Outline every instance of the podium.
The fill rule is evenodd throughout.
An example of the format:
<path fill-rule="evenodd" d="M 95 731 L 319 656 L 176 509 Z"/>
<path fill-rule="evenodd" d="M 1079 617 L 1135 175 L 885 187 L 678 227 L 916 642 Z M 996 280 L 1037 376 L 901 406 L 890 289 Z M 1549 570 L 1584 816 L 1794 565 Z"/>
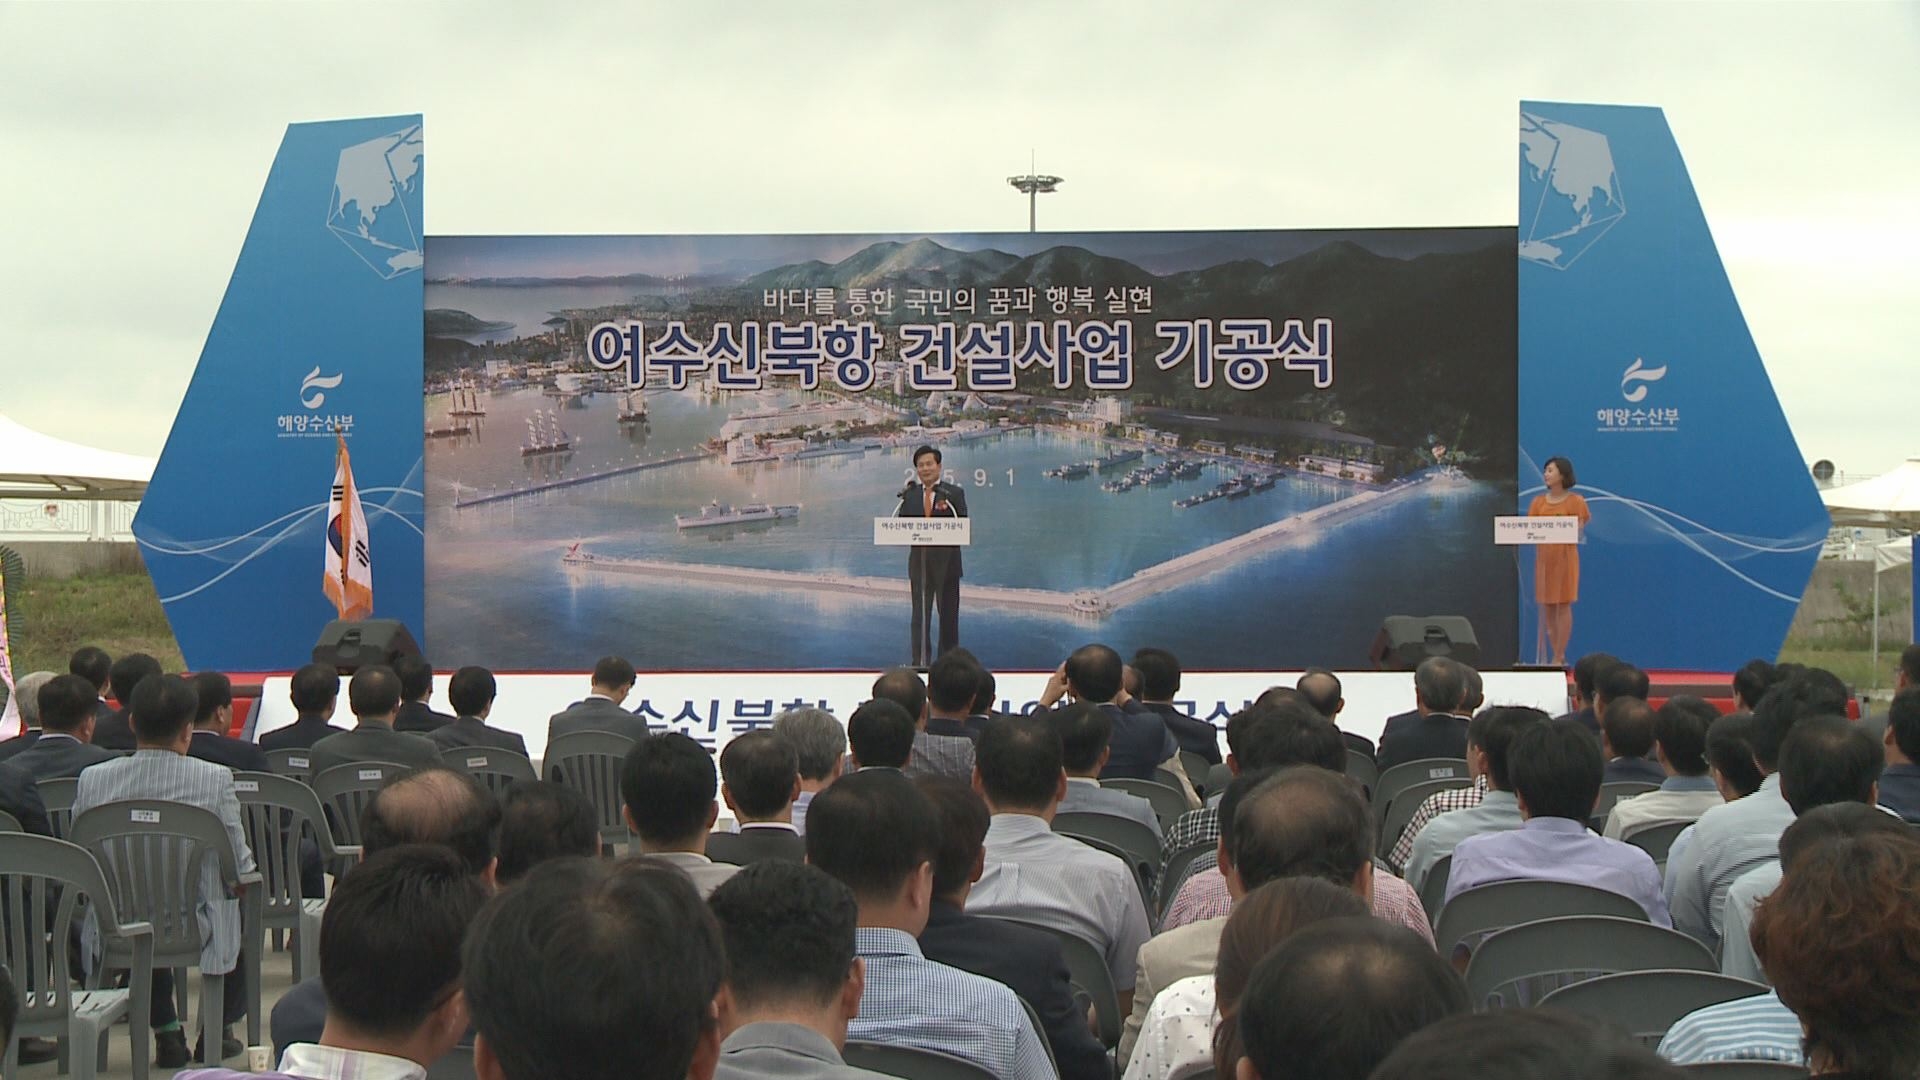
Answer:
<path fill-rule="evenodd" d="M 912 607 L 911 640 L 912 664 L 924 668 L 934 660 L 931 624 L 938 589 L 944 587 L 952 549 L 971 545 L 971 519 L 959 517 L 885 517 L 874 518 L 874 542 L 876 546 L 909 548 L 909 587 Z"/>
<path fill-rule="evenodd" d="M 1511 547 L 1515 550 L 1516 573 L 1520 572 L 1520 553 L 1522 549 L 1550 545 L 1579 544 L 1582 540 L 1580 519 L 1569 516 L 1498 515 L 1493 518 L 1494 545 Z M 1534 664 L 1547 663 L 1546 627 L 1544 621 L 1537 628 Z"/>

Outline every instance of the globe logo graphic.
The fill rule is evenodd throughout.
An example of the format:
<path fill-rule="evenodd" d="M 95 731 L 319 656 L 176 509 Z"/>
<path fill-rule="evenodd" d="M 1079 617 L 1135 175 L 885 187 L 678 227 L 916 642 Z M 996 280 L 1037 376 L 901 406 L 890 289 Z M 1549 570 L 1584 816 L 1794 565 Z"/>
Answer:
<path fill-rule="evenodd" d="M 1521 213 L 1518 253 L 1522 259 L 1565 271 L 1627 214 L 1607 137 L 1601 133 L 1522 112 L 1520 126 L 1520 157 Z"/>
<path fill-rule="evenodd" d="M 326 227 L 377 274 L 388 280 L 423 266 L 421 174 L 423 159 L 422 126 L 417 125 L 345 148 L 339 154 Z"/>

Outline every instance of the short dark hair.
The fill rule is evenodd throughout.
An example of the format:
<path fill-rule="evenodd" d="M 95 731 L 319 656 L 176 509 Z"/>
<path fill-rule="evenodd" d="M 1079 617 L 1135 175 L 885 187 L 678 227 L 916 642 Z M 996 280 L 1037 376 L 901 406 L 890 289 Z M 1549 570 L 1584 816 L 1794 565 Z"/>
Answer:
<path fill-rule="evenodd" d="M 377 664 L 361 666 L 352 676 L 348 685 L 349 708 L 356 717 L 378 717 L 393 713 L 399 706 L 402 696 L 400 680 L 392 668 Z"/>
<path fill-rule="evenodd" d="M 1755 706 L 1774 680 L 1774 666 L 1765 660 L 1756 658 L 1747 662 L 1732 677 L 1732 688 L 1742 707 L 1750 710 Z"/>
<path fill-rule="evenodd" d="M 637 674 L 634 665 L 622 657 L 616 656 L 608 656 L 600 659 L 595 664 L 591 678 L 591 685 L 613 689 L 631 686 L 636 682 Z"/>
<path fill-rule="evenodd" d="M 448 702 L 459 716 L 476 716 L 487 709 L 495 699 L 497 692 L 495 677 L 491 671 L 483 667 L 470 665 L 458 669 L 450 679 L 448 691 Z"/>
<path fill-rule="evenodd" d="M 1887 726 L 1893 737 L 1896 747 L 1911 760 L 1920 763 L 1920 685 L 1913 685 L 1899 691 L 1893 697 L 1887 712 Z"/>
<path fill-rule="evenodd" d="M 772 730 L 794 747 L 798 772 L 802 778 L 815 781 L 827 779 L 835 770 L 847 748 L 846 730 L 832 714 L 821 708 L 809 706 L 787 710 L 775 717 Z"/>
<path fill-rule="evenodd" d="M 1314 667 L 1307 669 L 1296 683 L 1296 687 L 1314 709 L 1330 720 L 1336 715 L 1343 700 L 1343 685 L 1336 674 L 1325 668 Z"/>
<path fill-rule="evenodd" d="M 1137 650 L 1129 663 L 1139 672 L 1141 680 L 1141 696 L 1148 701 L 1170 701 L 1179 691 L 1182 681 L 1182 667 L 1176 655 L 1169 650 L 1155 647 L 1145 647 Z"/>
<path fill-rule="evenodd" d="M 719 924 L 728 960 L 728 984 L 737 1004 L 748 1008 L 791 1003 L 818 1006 L 836 1001 L 845 990 L 856 954 L 857 902 L 849 887 L 816 867 L 782 860 L 768 860 L 749 865 L 720 885 L 708 899 Z"/>
<path fill-rule="evenodd" d="M 1780 792 L 1797 815 L 1819 806 L 1846 801 L 1872 803 L 1874 786 L 1885 764 L 1883 744 L 1840 716 L 1810 717 L 1794 725 L 1782 744 L 1779 756 Z"/>
<path fill-rule="evenodd" d="M 1594 695 L 1597 672 L 1602 668 L 1619 662 L 1617 658 L 1608 653 L 1594 652 L 1582 656 L 1574 663 L 1573 676 L 1577 693 L 1581 698 L 1590 702 Z"/>
<path fill-rule="evenodd" d="M 427 661 L 418 655 L 406 654 L 395 658 L 391 666 L 399 681 L 402 700 L 410 703 L 424 700 L 432 690 L 434 673 Z"/>
<path fill-rule="evenodd" d="M 1575 486 L 1575 475 L 1573 466 L 1569 459 L 1563 456 L 1555 456 L 1548 459 L 1543 468 L 1550 466 L 1555 468 L 1561 477 L 1563 491 L 1571 491 Z"/>
<path fill-rule="evenodd" d="M 386 782 L 361 812 L 362 854 L 368 857 L 388 848 L 406 844 L 433 844 L 448 848 L 461 858 L 469 873 L 482 874 L 495 858 L 501 819 L 499 800 L 473 777 L 443 766 L 428 766 L 395 777 Z"/>
<path fill-rule="evenodd" d="M 565 1076 L 573 1080 L 683 1080 L 700 1042 L 717 1024 L 714 1001 L 724 978 L 725 955 L 715 918 L 684 873 L 657 858 L 622 859 L 564 858 L 541 864 L 483 909 L 468 935 L 465 948 L 465 988 L 473 1022 L 510 1080 Z"/>
<path fill-rule="evenodd" d="M 1375 836 L 1373 818 L 1358 786 L 1344 776 L 1311 766 L 1295 766 L 1277 770 L 1237 804 L 1229 857 L 1244 886 L 1250 889 L 1281 877 L 1310 876 L 1349 886 L 1372 857 Z"/>
<path fill-rule="evenodd" d="M 204 671 L 195 674 L 191 680 L 197 703 L 194 724 L 198 726 L 211 721 L 219 708 L 231 705 L 233 700 L 231 679 L 219 671 Z"/>
<path fill-rule="evenodd" d="M 1416 666 L 1414 678 L 1416 693 L 1420 702 L 1431 711 L 1451 713 L 1459 710 L 1466 697 L 1466 678 L 1463 665 L 1447 657 L 1429 656 Z"/>
<path fill-rule="evenodd" d="M 1877 832 L 1909 835 L 1912 827 L 1898 817 L 1864 801 L 1842 801 L 1812 807 L 1797 816 L 1782 834 L 1779 843 L 1780 863 L 1783 873 L 1791 873 L 1800 856 L 1825 844 Z"/>
<path fill-rule="evenodd" d="M 676 731 L 650 734 L 636 742 L 625 757 L 621 775 L 621 795 L 640 839 L 653 844 L 670 844 L 684 841 L 706 832 L 717 791 L 716 771 L 711 754 L 690 736 Z"/>
<path fill-rule="evenodd" d="M 1645 672 L 1633 664 L 1623 661 L 1616 661 L 1600 668 L 1596 674 L 1594 683 L 1596 695 L 1610 702 L 1623 699 L 1646 699 L 1650 691 L 1650 680 Z"/>
<path fill-rule="evenodd" d="M 901 666 L 889 669 L 876 679 L 871 689 L 872 698 L 891 701 L 899 705 L 917 722 L 924 715 L 926 700 L 926 685 L 914 668 Z"/>
<path fill-rule="evenodd" d="M 1913 643 L 1902 649 L 1898 665 L 1901 672 L 1905 674 L 1910 684 L 1920 684 L 1920 643 Z"/>
<path fill-rule="evenodd" d="M 1254 704 L 1241 712 L 1252 714 L 1243 719 L 1238 715 L 1229 719 L 1229 742 L 1234 745 L 1235 720 L 1239 718 L 1237 746 L 1233 746 L 1236 761 L 1241 768 L 1267 768 L 1298 764 L 1314 765 L 1338 773 L 1344 772 L 1347 764 L 1345 742 L 1337 727 L 1302 696 L 1286 699 L 1270 705 Z"/>
<path fill-rule="evenodd" d="M 1708 771 L 1706 755 L 1707 734 L 1711 724 L 1720 715 L 1713 705 L 1695 696 L 1677 695 L 1668 699 L 1654 715 L 1654 737 L 1668 763 L 1677 775 L 1700 776 Z"/>
<path fill-rule="evenodd" d="M 81 647 L 71 654 L 68 666 L 68 673 L 82 678 L 94 687 L 96 697 L 109 683 L 112 664 L 112 659 L 105 651 L 95 646 L 88 645 Z"/>
<path fill-rule="evenodd" d="M 1567 818 L 1584 824 L 1593 813 L 1603 778 L 1605 763 L 1587 728 L 1575 719 L 1557 719 L 1529 726 L 1516 736 L 1508 751 L 1508 769 L 1514 790 L 1532 818 Z"/>
<path fill-rule="evenodd" d="M 97 692 L 84 677 L 72 674 L 54 676 L 40 688 L 37 695 L 41 725 L 45 731 L 71 732 L 77 729 L 90 717 L 95 715 Z"/>
<path fill-rule="evenodd" d="M 1830 672 L 1816 668 L 1808 668 L 1784 679 L 1770 688 L 1755 707 L 1749 739 L 1755 757 L 1762 770 L 1773 771 L 1777 767 L 1780 748 L 1794 725 L 1811 716 L 1846 715 L 1848 699 L 1844 684 Z"/>
<path fill-rule="evenodd" d="M 1678 1080 L 1687 1074 L 1658 1056 L 1652 1049 L 1597 1021 L 1556 1009 L 1537 1007 L 1455 1015 L 1434 1023 L 1405 1039 L 1371 1074 L 1371 1080 L 1514 1080 Z"/>
<path fill-rule="evenodd" d="M 1054 801 L 1063 771 L 1061 737 L 1045 716 L 1014 716 L 997 718 L 986 725 L 975 746 L 975 765 L 988 803 L 1006 808 L 1039 809 Z"/>
<path fill-rule="evenodd" d="M 142 680 L 131 695 L 131 726 L 140 741 L 148 743 L 167 743 L 189 727 L 198 708 L 193 687 L 179 676 L 155 673 Z"/>
<path fill-rule="evenodd" d="M 163 669 L 159 662 L 151 656 L 143 653 L 133 653 L 114 661 L 110 669 L 109 681 L 113 698 L 124 707 L 130 705 L 132 697 L 139 684 L 150 676 L 160 675 Z"/>
<path fill-rule="evenodd" d="M 798 778 L 797 759 L 791 743 L 769 730 L 748 731 L 735 737 L 721 750 L 719 768 L 734 807 L 744 819 L 759 820 L 773 817 L 791 804 Z"/>
<path fill-rule="evenodd" d="M 1064 671 L 1066 678 L 1083 699 L 1097 703 L 1109 702 L 1122 690 L 1125 666 L 1118 652 L 1103 644 L 1091 643 L 1077 649 L 1065 660 Z"/>
<path fill-rule="evenodd" d="M 859 898 L 892 900 L 922 865 L 929 864 L 939 848 L 938 821 L 931 801 L 901 773 L 884 770 L 846 775 L 813 797 L 808 806 L 805 837 L 807 861 L 846 884 Z"/>
<path fill-rule="evenodd" d="M 1549 719 L 1546 713 L 1536 708 L 1521 706 L 1495 706 L 1481 711 L 1468 723 L 1467 740 L 1471 746 L 1479 748 L 1486 755 L 1489 784 L 1496 789 L 1510 791 L 1509 750 L 1514 739 L 1522 732 Z"/>
<path fill-rule="evenodd" d="M 1282 1080 L 1290 1077 L 1363 1080 L 1407 1036 L 1446 1017 L 1470 1012 L 1469 998 L 1461 979 L 1430 945 L 1410 930 L 1367 916 L 1324 920 L 1300 930 L 1259 962 L 1237 1009 L 1237 1023 L 1246 1053 L 1263 1080 Z"/>
<path fill-rule="evenodd" d="M 599 815 L 593 803 L 581 792 L 554 781 L 521 781 L 507 786 L 500 796 L 500 818 L 496 880 L 503 885 L 520 879 L 535 865 L 561 856 L 596 856 L 600 850 Z"/>
<path fill-rule="evenodd" d="M 895 701 L 877 697 L 857 707 L 847 721 L 847 740 L 854 759 L 862 767 L 904 767 L 910 756 L 917 728 L 917 720 Z"/>
<path fill-rule="evenodd" d="M 489 898 L 486 887 L 449 849 L 431 844 L 406 844 L 374 854 L 340 878 L 325 906 L 319 941 L 319 966 L 329 1014 L 337 1014 L 360 1032 L 378 1036 L 404 1035 L 416 1029 L 460 985 L 462 938 Z"/>
<path fill-rule="evenodd" d="M 1735 791 L 1744 796 L 1757 791 L 1763 780 L 1755 760 L 1755 754 L 1750 740 L 1754 719 L 1751 713 L 1734 713 L 1719 717 L 1709 725 L 1706 738 L 1706 756 L 1712 768 L 1720 774 Z"/>
<path fill-rule="evenodd" d="M 316 663 L 310 663 L 299 668 L 290 679 L 289 700 L 299 714 L 308 714 L 332 710 L 338 698 L 340 686 L 340 676 L 336 668 Z"/>
<path fill-rule="evenodd" d="M 924 444 L 917 447 L 913 452 L 911 460 L 913 464 L 917 466 L 919 459 L 923 456 L 931 454 L 937 463 L 943 463 L 943 456 L 939 449 L 931 445 Z"/>
<path fill-rule="evenodd" d="M 966 654 L 953 649 L 937 658 L 928 670 L 926 684 L 927 699 L 932 706 L 944 712 L 970 712 L 978 686 L 980 666 Z"/>
<path fill-rule="evenodd" d="M 1071 773 L 1080 774 L 1090 771 L 1098 765 L 1101 755 L 1110 745 L 1113 718 L 1100 705 L 1089 702 L 1079 702 L 1052 710 L 1046 717 L 1060 738 L 1063 767 Z"/>
<path fill-rule="evenodd" d="M 982 665 L 978 669 L 975 693 L 970 712 L 976 714 L 991 713 L 996 703 L 997 695 L 997 679 L 991 670 Z"/>
<path fill-rule="evenodd" d="M 1642 698 L 1624 697 L 1610 700 L 1601 719 L 1602 730 L 1613 753 L 1616 757 L 1645 758 L 1651 753 L 1655 740 L 1655 713 L 1649 704 Z"/>
<path fill-rule="evenodd" d="M 915 785 L 929 800 L 937 817 L 938 845 L 933 858 L 933 890 L 936 897 L 950 897 L 971 882 L 972 871 L 983 847 L 991 816 L 984 799 L 968 784 L 955 778 L 933 774 L 925 774 L 912 778 Z"/>

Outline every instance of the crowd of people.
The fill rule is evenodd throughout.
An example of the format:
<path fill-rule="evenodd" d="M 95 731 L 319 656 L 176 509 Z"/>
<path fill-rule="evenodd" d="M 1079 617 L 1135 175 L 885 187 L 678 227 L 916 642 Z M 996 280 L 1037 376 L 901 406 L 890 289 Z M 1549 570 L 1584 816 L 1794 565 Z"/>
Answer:
<path fill-rule="evenodd" d="M 1826 670 L 1752 662 L 1733 678 L 1733 711 L 1685 695 L 1650 704 L 1647 674 L 1610 655 L 1580 658 L 1566 716 L 1487 700 L 1478 673 L 1450 658 L 1429 658 L 1413 673 L 1414 709 L 1386 720 L 1378 744 L 1344 730 L 1340 679 L 1320 668 L 1266 692 L 1228 719 L 1223 758 L 1213 726 L 1178 711 L 1179 660 L 1149 648 L 1130 660 L 1097 643 L 1067 656 L 1030 713 L 998 713 L 994 676 L 964 649 L 946 652 L 926 671 L 888 670 L 844 722 L 820 708 L 793 709 L 714 752 L 625 710 L 636 669 L 617 657 L 596 664 L 586 698 L 549 719 L 549 737 L 599 730 L 629 739 L 617 793 L 626 851 L 606 846 L 601 807 L 555 772 L 494 791 L 441 757 L 460 746 L 526 753 L 523 738 L 489 722 L 497 685 L 481 667 L 454 672 L 445 714 L 431 708 L 432 671 L 416 657 L 341 674 L 312 664 L 291 677 L 295 722 L 249 742 L 229 737 L 233 688 L 221 674 L 167 675 L 151 658 L 80 649 L 66 674 L 32 673 L 18 683 L 29 730 L 0 745 L 0 804 L 29 834 L 52 832 L 39 782 L 77 776 L 74 813 L 129 798 L 186 803 L 219 816 L 244 872 L 253 868 L 233 776 L 269 768 L 264 750 L 304 749 L 312 770 L 374 761 L 403 765 L 362 811 L 360 862 L 332 879 L 309 851 L 300 888 L 324 903 L 317 971 L 278 998 L 268 1019 L 281 1077 L 419 1079 L 455 1060 L 483 1079 L 864 1077 L 862 1047 L 894 1047 L 954 1057 L 1002 1080 L 1115 1080 L 1677 1075 L 1676 1065 L 1749 1059 L 1797 1063 L 1819 1076 L 1920 1077 L 1920 754 L 1920 646 L 1907 649 L 1883 737 L 1848 719 L 1848 690 Z M 1503 881 L 1571 882 L 1624 896 L 1651 923 L 1694 937 L 1756 992 L 1679 1018 L 1654 1051 L 1598 1023 L 1548 1008 L 1476 1014 L 1457 956 L 1440 953 L 1421 891 L 1445 872 L 1445 900 Z M 1438 758 L 1465 762 L 1460 784 L 1424 796 L 1395 838 L 1351 763 L 1364 757 L 1378 768 Z M 245 946 L 237 902 L 210 866 L 200 888 L 203 973 L 237 973 Z M 168 971 L 154 972 L 155 1063 L 177 1069 L 190 1061 Z M 1056 830 L 1061 814 L 1110 816 L 1158 845 L 1144 858 Z M 1186 804 L 1176 815 L 1111 780 L 1165 780 Z M 1182 750 L 1225 768 L 1224 788 L 1188 771 Z M 227 1020 L 250 1007 L 239 977 L 225 980 Z M 230 1034 L 221 1033 L 196 1056 L 205 1062 L 240 1052 Z M 244 1076 L 215 1065 L 181 1074 L 199 1080 Z M 343 690 L 355 727 L 330 723 Z M 1603 784 L 1647 789 L 1608 804 Z M 22 1060 L 44 1060 L 52 1046 L 24 1042 Z M 1633 842 L 1680 829 L 1664 849 Z M 0 1020 L 18 999 L 0 984 Z"/>

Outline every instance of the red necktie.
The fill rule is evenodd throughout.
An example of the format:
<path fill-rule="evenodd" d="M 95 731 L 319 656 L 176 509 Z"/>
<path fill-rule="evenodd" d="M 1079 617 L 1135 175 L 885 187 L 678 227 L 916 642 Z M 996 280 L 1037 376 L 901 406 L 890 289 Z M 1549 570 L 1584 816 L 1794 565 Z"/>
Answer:
<path fill-rule="evenodd" d="M 930 518 L 933 514 L 934 500 L 933 491 L 930 487 L 924 489 L 924 512 L 923 516 Z"/>

